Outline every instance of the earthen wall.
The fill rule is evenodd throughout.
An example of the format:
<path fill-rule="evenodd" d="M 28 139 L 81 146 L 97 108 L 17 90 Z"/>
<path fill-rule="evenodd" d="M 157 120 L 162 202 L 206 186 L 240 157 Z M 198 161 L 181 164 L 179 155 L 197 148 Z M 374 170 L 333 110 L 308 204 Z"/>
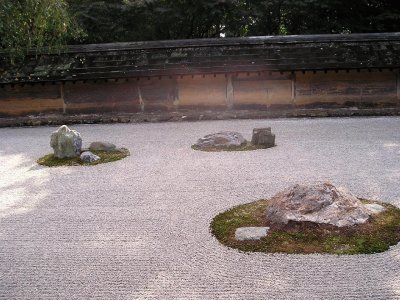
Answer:
<path fill-rule="evenodd" d="M 351 71 L 285 72 L 260 72 L 220 74 L 206 74 L 179 76 L 146 77 L 123 79 L 81 81 L 60 83 L 52 83 L 29 85 L 7 85 L 0 88 L 0 116 L 22 116 L 34 114 L 57 112 L 68 113 L 129 112 L 189 109 L 225 109 L 232 108 L 243 109 L 268 109 L 298 107 L 343 107 L 350 106 L 373 107 L 395 106 L 399 104 L 400 92 L 398 72 L 393 70 L 349 70 Z"/>

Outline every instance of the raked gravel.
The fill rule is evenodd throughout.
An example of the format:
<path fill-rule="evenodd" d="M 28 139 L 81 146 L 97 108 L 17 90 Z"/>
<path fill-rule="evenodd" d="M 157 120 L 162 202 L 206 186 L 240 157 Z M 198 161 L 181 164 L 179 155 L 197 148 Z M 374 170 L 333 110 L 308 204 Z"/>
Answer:
<path fill-rule="evenodd" d="M 381 118 L 215 121 L 145 124 L 86 125 L 70 126 L 82 133 L 84 148 L 92 141 L 105 140 L 130 149 L 132 155 L 120 161 L 91 167 L 50 168 L 38 166 L 34 160 L 51 151 L 49 140 L 54 127 L 0 129 L 0 299 L 283 299 L 400 299 L 400 245 L 382 254 L 346 256 L 323 255 L 247 254 L 222 246 L 209 232 L 209 223 L 215 215 L 233 206 L 268 197 L 295 183 L 330 182 L 348 187 L 358 197 L 381 200 L 400 206 L 400 117 Z M 226 130 L 239 131 L 249 140 L 253 128 L 269 126 L 276 135 L 277 147 L 247 152 L 204 152 L 191 150 L 190 146 L 206 134 Z"/>

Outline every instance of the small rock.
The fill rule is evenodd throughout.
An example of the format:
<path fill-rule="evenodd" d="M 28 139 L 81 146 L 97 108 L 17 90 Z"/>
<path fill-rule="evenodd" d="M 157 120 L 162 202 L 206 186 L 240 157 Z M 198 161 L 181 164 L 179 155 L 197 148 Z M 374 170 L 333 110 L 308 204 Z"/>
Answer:
<path fill-rule="evenodd" d="M 253 133 L 251 143 L 254 145 L 264 146 L 268 148 L 271 147 L 275 146 L 275 135 L 271 133 L 271 129 L 272 128 L 269 127 L 265 128 L 257 128 L 253 129 Z"/>
<path fill-rule="evenodd" d="M 54 156 L 58 158 L 70 157 L 74 157 L 78 156 L 81 152 L 82 140 L 80 133 L 74 130 L 69 129 L 66 125 L 63 125 L 57 129 L 59 130 L 54 131 L 51 136 L 50 146 L 54 149 Z"/>
<path fill-rule="evenodd" d="M 249 240 L 258 240 L 268 235 L 269 227 L 241 227 L 236 229 L 235 234 L 235 239 L 240 241 Z"/>
<path fill-rule="evenodd" d="M 376 203 L 371 203 L 373 204 L 366 204 L 364 205 L 370 213 L 371 214 L 377 214 L 382 212 L 386 210 L 385 207 Z"/>
<path fill-rule="evenodd" d="M 97 142 L 92 142 L 89 147 L 90 150 L 93 151 L 111 151 L 116 150 L 116 145 L 113 144 L 108 142 L 96 141 Z"/>
<path fill-rule="evenodd" d="M 82 152 L 80 156 L 80 160 L 86 163 L 91 163 L 95 161 L 100 160 L 100 157 L 96 155 L 89 151 L 85 151 L 87 152 Z"/>
<path fill-rule="evenodd" d="M 240 133 L 236 132 L 226 131 L 216 133 L 207 135 L 204 137 L 199 139 L 195 145 L 197 147 L 200 149 L 215 148 L 234 147 L 238 147 L 242 145 L 247 143 L 247 142 Z"/>
<path fill-rule="evenodd" d="M 286 224 L 290 221 L 304 222 L 304 221 L 322 224 L 330 224 L 339 227 L 350 226 L 367 222 L 370 214 L 366 207 L 351 192 L 344 188 L 338 188 L 328 182 L 323 184 L 307 185 L 296 185 L 272 197 L 268 206 L 266 213 L 267 219 L 273 223 L 277 223 Z"/>

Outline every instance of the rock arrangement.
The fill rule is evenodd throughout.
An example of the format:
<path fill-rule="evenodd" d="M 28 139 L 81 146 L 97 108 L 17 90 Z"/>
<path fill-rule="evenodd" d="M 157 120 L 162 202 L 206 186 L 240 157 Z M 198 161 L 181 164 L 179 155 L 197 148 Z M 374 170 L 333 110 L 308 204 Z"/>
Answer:
<path fill-rule="evenodd" d="M 79 132 L 69 129 L 66 125 L 62 125 L 62 126 L 52 133 L 51 138 L 50 144 L 54 151 L 54 156 L 57 158 L 71 158 L 79 156 L 81 161 L 87 163 L 91 163 L 100 160 L 101 158 L 93 153 L 91 151 L 113 151 L 118 150 L 115 145 L 109 142 L 96 141 L 90 144 L 89 151 L 85 150 L 82 151 L 82 138 Z"/>
<path fill-rule="evenodd" d="M 192 147 L 197 150 L 203 150 L 207 151 L 211 149 L 214 150 L 224 150 L 228 149 L 235 150 L 239 149 L 244 150 L 253 150 L 263 148 L 267 148 L 275 146 L 275 135 L 271 131 L 271 127 L 265 128 L 257 128 L 253 129 L 252 139 L 250 143 L 243 137 L 241 133 L 232 131 L 223 131 L 207 135 L 199 139 Z"/>
<path fill-rule="evenodd" d="M 330 224 L 339 227 L 349 226 L 366 223 L 371 215 L 383 210 L 384 208 L 378 204 L 371 206 L 365 205 L 349 191 L 342 187 L 336 187 L 328 182 L 323 184 L 307 185 L 296 185 L 284 191 L 277 194 L 272 198 L 266 211 L 266 217 L 269 222 L 277 224 L 286 224 L 290 221 L 304 222 L 304 221 L 322 224 Z"/>

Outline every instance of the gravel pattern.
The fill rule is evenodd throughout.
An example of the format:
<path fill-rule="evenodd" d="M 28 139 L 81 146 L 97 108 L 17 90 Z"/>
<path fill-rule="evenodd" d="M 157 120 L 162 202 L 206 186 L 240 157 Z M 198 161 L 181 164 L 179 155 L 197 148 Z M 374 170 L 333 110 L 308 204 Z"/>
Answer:
<path fill-rule="evenodd" d="M 132 155 L 118 162 L 88 167 L 48 168 L 36 165 L 35 160 L 50 151 L 50 134 L 56 127 L 26 128 L 5 128 L 0 130 L 0 299 L 279 299 L 400 299 L 400 245 L 395 246 L 385 253 L 370 255 L 341 256 L 325 255 L 245 254 L 223 246 L 209 233 L 209 223 L 215 215 L 233 206 L 267 197 L 295 183 L 330 182 L 348 187 L 355 195 L 400 205 L 400 117 L 381 118 L 248 120 L 236 121 L 209 121 L 186 123 L 92 125 L 70 126 L 82 134 L 84 147 L 94 140 L 106 140 L 130 149 Z M 190 146 L 206 134 L 224 130 L 239 131 L 249 140 L 253 128 L 270 126 L 276 135 L 277 147 L 247 152 L 221 152 L 211 153 L 191 150 Z"/>

